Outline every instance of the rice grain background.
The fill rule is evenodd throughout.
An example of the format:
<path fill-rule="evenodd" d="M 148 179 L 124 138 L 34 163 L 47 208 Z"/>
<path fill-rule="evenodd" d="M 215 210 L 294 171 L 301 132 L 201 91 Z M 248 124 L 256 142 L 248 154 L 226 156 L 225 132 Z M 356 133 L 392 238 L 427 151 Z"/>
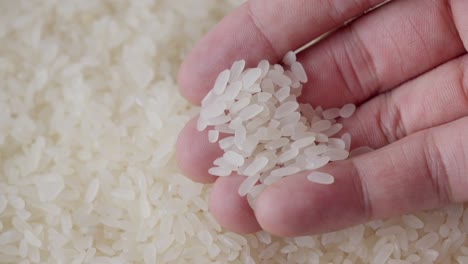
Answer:
<path fill-rule="evenodd" d="M 262 232 L 243 236 L 222 230 L 207 210 L 209 187 L 194 183 L 182 176 L 174 161 L 174 149 L 177 133 L 196 111 L 177 93 L 176 74 L 182 58 L 205 32 L 241 1 L 197 0 L 76 1 L 72 0 L 16 1 L 0 0 L 0 263 L 298 263 L 455 263 L 468 264 L 468 206 L 455 205 L 439 210 L 375 222 L 320 236 L 279 239 Z"/>

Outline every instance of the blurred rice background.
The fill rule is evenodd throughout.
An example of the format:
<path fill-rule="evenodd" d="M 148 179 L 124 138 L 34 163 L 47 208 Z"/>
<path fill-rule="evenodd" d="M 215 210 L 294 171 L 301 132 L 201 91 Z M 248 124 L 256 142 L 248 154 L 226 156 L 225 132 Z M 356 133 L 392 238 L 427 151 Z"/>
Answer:
<path fill-rule="evenodd" d="M 264 232 L 242 236 L 223 230 L 208 212 L 207 201 L 209 187 L 194 183 L 182 176 L 174 162 L 174 146 L 177 133 L 196 111 L 178 93 L 176 78 L 178 67 L 183 57 L 206 31 L 242 1 L 231 0 L 137 0 L 133 1 L 115 0 L 78 1 L 72 0 L 16 1 L 0 0 L 0 263 L 295 263 L 468 263 L 468 208 L 457 204 L 444 209 L 375 222 L 320 236 L 278 239 Z"/>

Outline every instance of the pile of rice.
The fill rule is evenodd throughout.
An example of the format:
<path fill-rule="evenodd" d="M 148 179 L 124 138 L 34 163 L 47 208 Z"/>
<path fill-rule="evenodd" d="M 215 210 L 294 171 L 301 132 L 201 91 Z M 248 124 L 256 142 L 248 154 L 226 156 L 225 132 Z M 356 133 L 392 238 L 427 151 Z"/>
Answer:
<path fill-rule="evenodd" d="M 67 0 L 0 1 L 0 263 L 331 263 L 468 263 L 468 207 L 454 205 L 438 211 L 424 212 L 367 224 L 324 235 L 281 239 L 263 232 L 247 235 L 239 235 L 223 230 L 209 213 L 206 202 L 210 187 L 191 182 L 181 174 L 174 161 L 174 149 L 177 133 L 198 110 L 191 107 L 178 93 L 175 77 L 182 58 L 199 38 L 226 13 L 238 5 L 240 1 L 198 0 L 75 1 Z"/>
<path fill-rule="evenodd" d="M 307 179 L 317 184 L 331 184 L 335 181 L 332 174 L 314 171 L 333 161 L 344 160 L 350 156 L 351 137 L 349 133 L 345 133 L 340 137 L 334 137 L 343 127 L 336 118 L 349 118 L 357 107 L 353 104 L 347 104 L 340 108 L 332 108 L 324 110 L 319 106 L 315 109 L 309 104 L 299 104 L 297 98 L 301 95 L 302 89 L 308 78 L 302 64 L 296 60 L 296 54 L 290 50 L 283 58 L 283 67 L 280 63 L 272 65 L 266 60 L 261 60 L 256 67 L 245 69 L 245 60 L 235 61 L 230 68 L 223 71 L 218 75 L 212 88 L 201 102 L 201 109 L 197 124 L 197 130 L 202 131 L 209 127 L 208 141 L 212 143 L 217 142 L 224 154 L 213 161 L 214 166 L 207 171 L 214 176 L 225 177 L 235 173 L 247 177 L 240 186 L 238 192 L 242 196 L 246 196 L 251 207 L 255 209 L 255 200 L 266 187 L 288 176 L 308 170 L 314 170 L 308 174 Z M 370 147 L 357 148 L 358 153 Z"/>

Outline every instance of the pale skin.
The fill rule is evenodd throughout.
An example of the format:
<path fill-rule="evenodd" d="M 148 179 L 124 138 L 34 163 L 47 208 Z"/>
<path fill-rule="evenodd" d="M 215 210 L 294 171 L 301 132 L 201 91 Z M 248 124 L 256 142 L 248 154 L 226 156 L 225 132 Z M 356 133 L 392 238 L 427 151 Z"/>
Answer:
<path fill-rule="evenodd" d="M 320 169 L 335 176 L 335 184 L 325 186 L 308 182 L 304 174 L 286 178 L 265 190 L 258 199 L 255 214 L 244 199 L 236 193 L 243 178 L 237 175 L 219 178 L 209 175 L 207 171 L 214 159 L 223 154 L 218 146 L 208 142 L 207 132 L 196 132 L 194 119 L 188 123 L 179 136 L 177 148 L 177 160 L 184 173 L 194 181 L 204 183 L 214 183 L 210 201 L 210 210 L 222 226 L 229 230 L 241 233 L 255 232 L 262 229 L 281 236 L 295 236 L 321 233 L 351 226 L 375 219 L 379 219 L 468 201 L 468 0 L 401 0 L 391 2 L 376 10 L 360 17 L 353 22 L 333 33 L 330 37 L 298 54 L 298 59 L 306 69 L 309 81 L 304 88 L 301 101 L 326 108 L 337 107 L 347 103 L 358 104 L 358 109 L 352 117 L 341 121 L 352 136 L 352 147 L 369 146 L 377 151 L 344 161 L 336 162 Z M 383 0 L 273 0 L 250 0 L 229 14 L 198 43 L 182 64 L 179 74 L 180 93 L 193 104 L 199 105 L 219 72 L 229 67 L 234 60 L 245 59 L 249 66 L 255 66 L 263 57 L 276 64 L 288 50 L 294 50 L 376 5 Z"/>

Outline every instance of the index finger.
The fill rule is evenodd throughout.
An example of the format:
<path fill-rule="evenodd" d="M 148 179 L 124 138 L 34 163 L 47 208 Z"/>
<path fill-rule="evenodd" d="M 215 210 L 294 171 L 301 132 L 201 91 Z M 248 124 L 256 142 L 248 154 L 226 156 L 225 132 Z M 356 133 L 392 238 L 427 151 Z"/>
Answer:
<path fill-rule="evenodd" d="M 340 26 L 350 19 L 385 1 L 383 0 L 357 0 L 353 1 L 345 0 L 326 1 L 316 0 L 297 0 L 293 1 L 273 0 L 249 0 L 225 18 L 198 43 L 182 64 L 179 73 L 178 80 L 182 95 L 191 102 L 198 105 L 209 90 L 218 73 L 224 69 L 229 68 L 233 61 L 245 59 L 248 66 L 252 66 L 262 59 L 266 59 L 272 62 L 278 62 L 286 51 L 298 49 L 310 41 L 331 30 Z"/>

